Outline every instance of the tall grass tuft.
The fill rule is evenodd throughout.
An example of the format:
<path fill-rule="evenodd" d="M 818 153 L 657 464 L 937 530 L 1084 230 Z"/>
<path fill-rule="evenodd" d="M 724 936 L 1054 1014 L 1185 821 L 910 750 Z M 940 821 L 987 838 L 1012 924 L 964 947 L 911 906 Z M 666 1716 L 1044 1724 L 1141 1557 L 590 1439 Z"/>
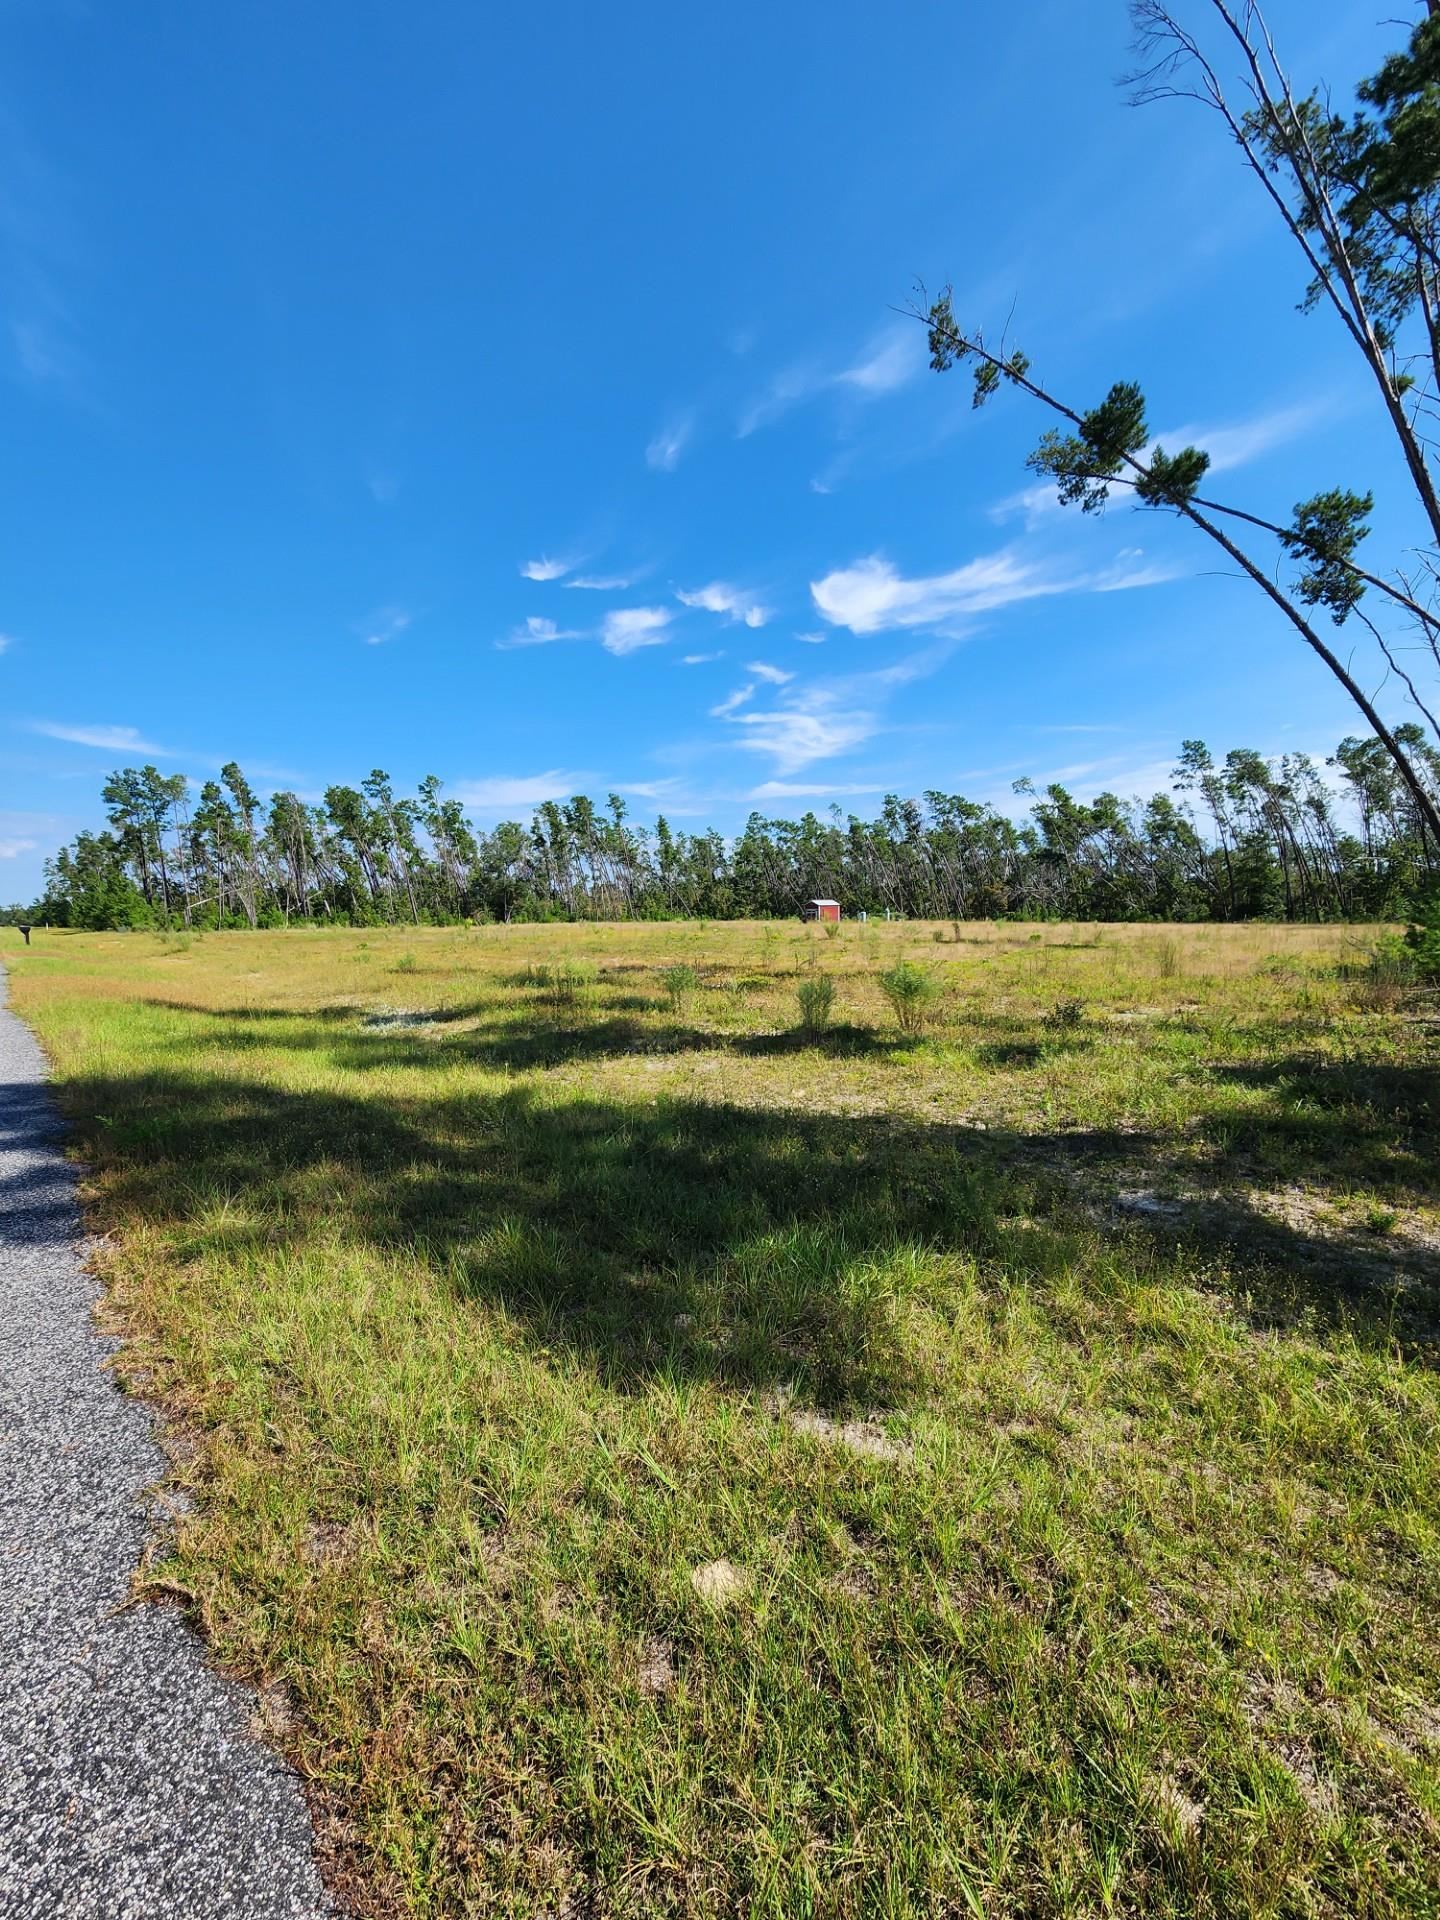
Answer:
<path fill-rule="evenodd" d="M 832 1020 L 834 997 L 834 981 L 830 976 L 821 974 L 801 983 L 797 991 L 801 1029 L 808 1038 L 818 1038 L 828 1030 Z"/>
<path fill-rule="evenodd" d="M 528 980 L 538 991 L 543 1001 L 556 1013 L 572 1013 L 582 1010 L 589 1005 L 597 978 L 597 969 L 591 964 L 567 958 L 555 963 L 538 965 L 528 970 Z"/>
<path fill-rule="evenodd" d="M 671 1012 L 678 1014 L 683 1013 L 689 1005 L 700 984 L 698 973 L 691 965 L 681 963 L 667 968 L 660 974 Z"/>
<path fill-rule="evenodd" d="M 903 1034 L 915 1037 L 923 1032 L 933 1011 L 939 988 L 932 974 L 912 961 L 902 960 L 878 976 L 878 983 Z"/>

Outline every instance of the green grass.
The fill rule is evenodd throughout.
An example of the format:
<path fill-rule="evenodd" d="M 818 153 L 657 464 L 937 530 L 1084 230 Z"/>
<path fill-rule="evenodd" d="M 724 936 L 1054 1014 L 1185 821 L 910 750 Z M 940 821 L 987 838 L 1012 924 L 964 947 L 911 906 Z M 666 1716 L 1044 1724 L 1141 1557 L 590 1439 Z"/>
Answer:
<path fill-rule="evenodd" d="M 141 1584 L 184 1597 L 225 1664 L 267 1685 L 271 1732 L 307 1780 L 338 1881 L 364 1913 L 438 1915 L 1432 1915 L 1440 1911 L 1438 1045 L 1426 1000 L 1374 1006 L 1342 977 L 1354 936 L 1293 929 L 962 928 L 843 927 L 833 940 L 791 927 L 578 927 L 162 938 L 46 935 L 13 957 L 16 1001 L 47 1042 L 83 1159 L 125 1381 L 169 1410 L 176 1484 L 199 1498 Z M 897 1033 L 882 976 L 921 960 L 936 989 L 922 1034 Z M 811 1037 L 795 1030 L 797 991 L 821 951 L 841 1024 Z"/>

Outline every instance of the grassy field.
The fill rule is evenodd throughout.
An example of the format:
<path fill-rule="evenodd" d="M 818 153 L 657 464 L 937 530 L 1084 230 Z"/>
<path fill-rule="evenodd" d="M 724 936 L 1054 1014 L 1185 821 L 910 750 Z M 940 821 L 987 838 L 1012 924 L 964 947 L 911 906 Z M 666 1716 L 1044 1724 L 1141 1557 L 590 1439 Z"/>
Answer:
<path fill-rule="evenodd" d="M 15 1003 L 46 1043 L 77 1138 L 126 1385 L 169 1410 L 176 1523 L 141 1584 L 192 1609 L 226 1665 L 263 1684 L 265 1729 L 305 1777 L 336 1881 L 363 1914 L 580 1916 L 1440 1915 L 1440 1008 L 1358 979 L 1365 934 L 1340 930 L 1080 927 L 710 925 L 165 936 L 39 936 L 8 959 Z M 903 955 L 930 967 L 939 990 L 923 1035 L 898 1034 L 878 974 Z M 835 980 L 834 1031 L 813 1043 L 796 1034 L 798 988 L 821 973 Z"/>

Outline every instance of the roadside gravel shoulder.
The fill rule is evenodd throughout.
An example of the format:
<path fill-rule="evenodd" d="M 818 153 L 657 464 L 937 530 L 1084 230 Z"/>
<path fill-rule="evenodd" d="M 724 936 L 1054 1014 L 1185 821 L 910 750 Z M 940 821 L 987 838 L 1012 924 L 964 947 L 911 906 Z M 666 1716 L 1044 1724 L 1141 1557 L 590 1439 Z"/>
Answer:
<path fill-rule="evenodd" d="M 0 1912 L 14 1920 L 179 1920 L 313 1920 L 336 1915 L 315 1867 L 313 1833 L 297 1778 L 249 1733 L 257 1697 L 211 1670 L 198 1638 L 175 1608 L 124 1604 L 150 1528 L 146 1494 L 166 1471 L 148 1410 L 119 1392 L 105 1363 L 115 1344 L 99 1335 L 91 1315 L 97 1287 L 85 1270 L 82 1225 L 40 1048 L 24 1024 L 4 1007 L 5 978 L 0 968 Z"/>

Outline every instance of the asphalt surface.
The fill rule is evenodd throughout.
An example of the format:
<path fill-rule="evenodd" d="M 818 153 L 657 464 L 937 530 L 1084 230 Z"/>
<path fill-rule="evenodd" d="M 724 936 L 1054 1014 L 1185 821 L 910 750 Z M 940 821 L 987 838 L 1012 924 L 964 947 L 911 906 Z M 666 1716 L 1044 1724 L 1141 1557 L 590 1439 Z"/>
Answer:
<path fill-rule="evenodd" d="M 0 968 L 0 1915 L 9 1920 L 304 1920 L 333 1915 L 312 1858 L 313 1834 L 298 1783 L 290 1770 L 249 1735 L 256 1698 L 209 1668 L 201 1644 L 176 1609 L 124 1603 L 153 1519 L 147 1492 L 166 1470 L 146 1409 L 117 1390 L 104 1363 L 113 1347 L 91 1323 L 96 1286 L 83 1267 L 84 1245 L 71 1170 L 59 1152 L 60 1130 L 38 1044 L 19 1020 L 3 1008 L 5 982 Z"/>

